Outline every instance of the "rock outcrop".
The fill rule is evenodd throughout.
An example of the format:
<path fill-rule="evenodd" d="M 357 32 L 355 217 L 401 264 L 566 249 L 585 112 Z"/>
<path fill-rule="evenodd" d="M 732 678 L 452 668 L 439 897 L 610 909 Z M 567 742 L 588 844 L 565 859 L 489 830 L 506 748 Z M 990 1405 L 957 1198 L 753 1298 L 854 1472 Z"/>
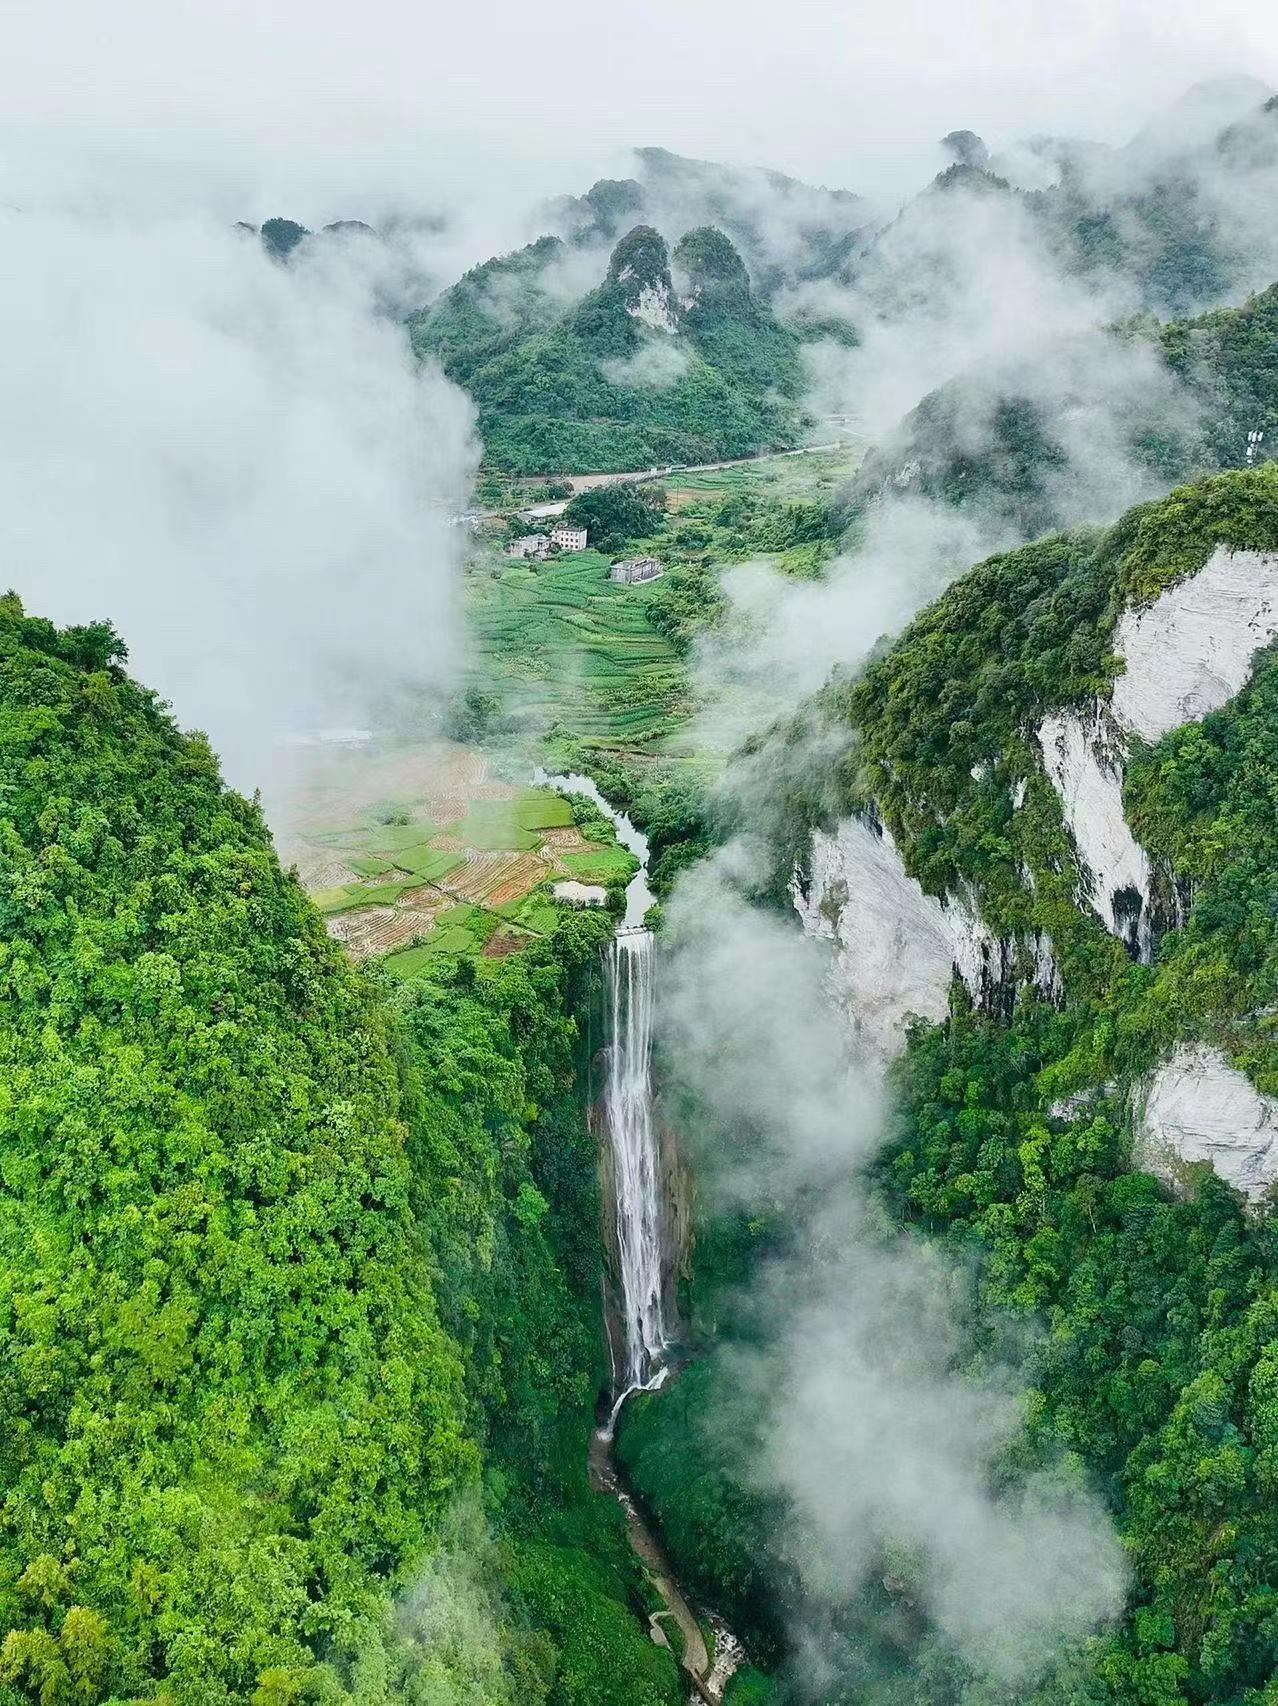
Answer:
<path fill-rule="evenodd" d="M 978 1004 L 993 1006 L 1013 984 L 1017 945 L 1000 941 L 962 898 L 936 899 L 907 873 L 890 831 L 871 819 L 853 816 L 842 821 L 833 835 L 815 833 L 807 888 L 795 888 L 794 899 L 807 933 L 834 942 L 833 991 L 857 1031 L 883 1056 L 893 1057 L 904 1046 L 906 1021 L 911 1015 L 938 1022 L 947 1015 L 951 980 L 957 972 Z M 1034 979 L 1047 989 L 1057 977 L 1049 943 L 1045 938 L 1032 945 Z"/>
<path fill-rule="evenodd" d="M 1165 590 L 1147 609 L 1125 612 L 1117 627 L 1115 649 L 1127 665 L 1112 691 L 1112 714 L 1119 727 L 1152 742 L 1186 722 L 1199 720 L 1227 703 L 1249 680 L 1255 652 L 1278 636 L 1278 553 L 1232 552 L 1221 545 L 1199 572 Z"/>
<path fill-rule="evenodd" d="M 1261 1094 L 1244 1074 L 1232 1066 L 1219 1050 L 1201 1045 L 1181 1045 L 1138 1092 L 1135 1110 L 1135 1159 L 1174 1188 L 1183 1188 L 1185 1164 L 1205 1161 L 1223 1179 L 1254 1203 L 1262 1197 L 1278 1177 L 1278 1100 Z"/>
<path fill-rule="evenodd" d="M 1147 961 L 1151 949 L 1150 906 L 1151 867 L 1147 855 L 1136 841 L 1126 821 L 1122 800 L 1123 750 L 1121 739 L 1100 705 L 1087 717 L 1074 712 L 1049 715 L 1040 725 L 1038 736 L 1045 770 L 1060 798 L 1065 822 L 1085 869 L 1086 899 L 1109 930 L 1125 942 L 1134 956 Z"/>
<path fill-rule="evenodd" d="M 1045 718 L 1037 731 L 1045 769 L 1061 799 L 1064 818 L 1084 867 L 1085 899 L 1107 927 L 1143 962 L 1149 959 L 1156 933 L 1152 914 L 1150 861 L 1131 833 L 1123 811 L 1122 787 L 1127 738 L 1134 735 L 1151 742 L 1184 723 L 1198 720 L 1227 703 L 1249 680 L 1255 652 L 1278 636 L 1278 553 L 1234 552 L 1221 545 L 1198 572 L 1164 590 L 1149 607 L 1124 613 L 1115 632 L 1115 650 L 1125 663 L 1108 704 L 1099 701 L 1089 712 L 1057 712 Z"/>

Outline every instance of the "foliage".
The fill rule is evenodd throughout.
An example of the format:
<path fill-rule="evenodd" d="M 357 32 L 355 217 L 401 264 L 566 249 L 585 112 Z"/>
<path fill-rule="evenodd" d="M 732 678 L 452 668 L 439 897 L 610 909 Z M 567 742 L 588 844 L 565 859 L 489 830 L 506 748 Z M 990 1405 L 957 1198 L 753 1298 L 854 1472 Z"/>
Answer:
<path fill-rule="evenodd" d="M 664 493 L 649 484 L 617 483 L 585 489 L 570 501 L 564 515 L 565 524 L 587 528 L 589 542 L 593 549 L 604 552 L 614 552 L 623 548 L 630 539 L 651 537 L 661 531 L 664 520 Z"/>
<path fill-rule="evenodd" d="M 530 954 L 480 963 L 439 958 L 402 994 L 345 962 L 294 879 L 281 871 L 257 808 L 225 790 L 204 739 L 180 735 L 159 702 L 122 673 L 123 648 L 105 625 L 61 632 L 0 603 L 0 1041 L 5 1073 L 0 1259 L 4 1264 L 0 1572 L 0 1700 L 329 1701 L 597 1702 L 678 1700 L 675 1670 L 634 1617 L 643 1593 L 614 1500 L 587 1492 L 583 1468 L 595 1394 L 606 1375 L 597 1317 L 600 1258 L 593 1142 L 583 1114 L 589 1042 L 570 1013 L 588 1014 L 608 919 L 574 914 Z M 590 1626 L 568 1632 L 519 1592 L 503 1605 L 502 1586 L 551 1552 L 543 1579 L 591 1585 Z M 458 1514 L 476 1502 L 480 1469 L 492 1540 Z M 577 1679 L 605 1659 L 614 1685 L 602 1695 Z M 541 794 L 516 807 L 562 813 Z"/>
<path fill-rule="evenodd" d="M 1108 1499 L 1133 1571 L 1125 1618 L 1076 1660 L 1085 1670 L 1021 1689 L 1021 1700 L 1259 1706 L 1278 1666 L 1273 1594 L 1278 1544 L 1270 1459 L 1278 1418 L 1271 1368 L 1278 1313 L 1278 1248 L 1272 1216 L 1251 1214 L 1204 1163 L 1175 1198 L 1131 1162 L 1129 1090 L 1136 1077 L 1183 1039 L 1218 1045 L 1266 1092 L 1278 1092 L 1278 657 L 1261 654 L 1250 686 L 1225 708 L 1129 754 L 1125 801 L 1134 829 L 1161 869 L 1174 869 L 1193 901 L 1182 924 L 1163 933 L 1153 965 L 1137 966 L 1079 902 L 1074 854 L 1026 733 L 1046 711 L 1104 696 L 1117 666 L 1110 647 L 1118 612 L 1201 565 L 1217 544 L 1278 550 L 1278 470 L 1272 466 L 1218 477 L 1136 510 L 1108 533 L 1056 537 L 982 563 L 919 617 L 859 681 L 828 689 L 821 705 L 850 734 L 839 768 L 843 808 L 877 809 L 892 829 L 908 868 L 934 893 L 965 891 L 999 933 L 1050 932 L 1065 982 L 1059 1002 L 1009 991 L 997 1017 L 976 1012 L 957 988 L 946 1024 L 917 1026 L 896 1073 L 897 1119 L 878 1167 L 878 1189 L 896 1217 L 943 1244 L 978 1280 L 984 1324 L 1012 1318 L 1029 1330 L 1025 1452 L 1076 1455 Z M 724 1217 L 703 1227 L 694 1315 L 722 1346 L 634 1411 L 620 1449 L 661 1521 L 680 1569 L 738 1622 L 758 1657 L 786 1676 L 785 1613 L 795 1594 L 781 1530 L 749 1488 L 750 1418 L 726 1413 L 735 1392 L 723 1351 L 755 1329 L 732 1311 L 778 1232 Z M 936 1703 L 976 1699 L 924 1629 L 909 1647 L 908 1675 L 889 1665 L 856 1699 Z"/>
<path fill-rule="evenodd" d="M 651 227 L 637 226 L 617 243 L 604 281 L 565 312 L 557 309 L 546 277 L 562 247 L 553 238 L 472 271 L 431 309 L 410 322 L 414 346 L 422 356 L 434 356 L 476 399 L 488 463 L 525 475 L 637 469 L 739 456 L 794 442 L 802 380 L 796 341 L 753 296 L 737 252 L 720 232 L 691 233 L 687 254 L 705 288 L 685 312 L 676 303 L 664 241 Z M 650 383 L 625 365 L 656 346 L 675 359 L 670 383 Z M 650 300 L 669 321 L 670 330 L 649 326 Z"/>
<path fill-rule="evenodd" d="M 1016 379 L 969 375 L 952 381 L 921 400 L 888 443 L 868 456 L 854 483 L 854 503 L 861 505 L 904 489 L 980 515 L 987 523 L 1031 537 L 1059 526 L 1061 516 L 1083 496 L 1066 447 L 1055 434 L 1054 420 L 1091 399 L 1070 395 L 1052 405 L 1019 389 Z M 1278 291 L 1278 284 L 1240 305 L 1167 324 L 1143 318 L 1111 329 L 1115 360 L 1124 360 L 1131 345 L 1147 344 L 1177 386 L 1178 405 L 1135 409 L 1117 423 L 1129 461 L 1150 480 L 1166 486 L 1214 471 L 1240 467 L 1272 455 L 1278 430 Z"/>
<path fill-rule="evenodd" d="M 281 873 L 257 809 L 225 791 L 203 739 L 180 737 L 156 700 L 109 663 L 97 668 L 81 638 L 26 619 L 11 597 L 0 614 L 0 759 L 4 789 L 0 1042 L 5 1068 L 4 1318 L 4 1523 L 0 1599 L 11 1676 L 76 1669 L 68 1643 L 89 1647 L 106 1690 L 139 1695 L 160 1675 L 180 1699 L 246 1698 L 264 1668 L 309 1666 L 315 1645 L 353 1659 L 383 1603 L 386 1581 L 429 1544 L 452 1494 L 472 1473 L 458 1353 L 437 1317 L 426 1231 L 413 1213 L 389 1026 L 364 984 L 342 963 L 297 884 Z"/>
<path fill-rule="evenodd" d="M 286 261 L 297 246 L 311 234 L 307 228 L 287 218 L 276 217 L 266 220 L 260 228 L 261 242 L 268 255 L 275 260 Z"/>

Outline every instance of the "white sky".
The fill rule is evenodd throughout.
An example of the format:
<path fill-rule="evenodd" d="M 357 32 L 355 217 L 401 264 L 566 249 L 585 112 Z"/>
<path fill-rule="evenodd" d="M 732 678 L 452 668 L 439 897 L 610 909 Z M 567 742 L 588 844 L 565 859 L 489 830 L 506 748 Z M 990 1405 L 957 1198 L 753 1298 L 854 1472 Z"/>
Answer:
<path fill-rule="evenodd" d="M 0 199 L 21 203 L 68 184 L 106 194 L 177 199 L 252 219 L 283 211 L 309 222 L 375 210 L 384 196 L 426 203 L 457 193 L 491 202 L 584 187 L 641 142 L 714 158 L 769 165 L 836 186 L 906 191 L 935 169 L 934 138 L 956 125 L 978 129 L 994 144 L 1043 128 L 1122 140 L 1161 102 L 1198 78 L 1242 72 L 1278 82 L 1278 31 L 1259 0 L 806 0 L 657 0 L 625 7 L 598 0 L 470 0 L 446 7 L 418 0 L 7 0 L 0 26 Z"/>

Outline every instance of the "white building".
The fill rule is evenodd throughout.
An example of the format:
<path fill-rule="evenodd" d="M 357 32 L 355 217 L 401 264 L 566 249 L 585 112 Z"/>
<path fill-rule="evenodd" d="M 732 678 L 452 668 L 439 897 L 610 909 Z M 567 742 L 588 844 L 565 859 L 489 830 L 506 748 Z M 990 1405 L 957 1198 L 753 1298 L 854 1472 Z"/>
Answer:
<path fill-rule="evenodd" d="M 541 532 L 515 538 L 508 547 L 508 555 L 514 558 L 533 559 L 547 557 L 550 547 L 550 538 Z"/>
<path fill-rule="evenodd" d="M 659 560 L 651 556 L 643 556 L 616 562 L 609 571 L 610 580 L 625 584 L 639 584 L 653 580 L 664 574 L 664 569 Z"/>
<path fill-rule="evenodd" d="M 607 904 L 608 896 L 606 886 L 585 884 L 572 880 L 565 880 L 554 884 L 552 892 L 556 900 L 575 906 L 601 907 Z"/>
<path fill-rule="evenodd" d="M 562 550 L 571 551 L 580 551 L 586 548 L 588 534 L 586 528 L 559 523 L 552 530 L 550 536 L 551 544 Z"/>

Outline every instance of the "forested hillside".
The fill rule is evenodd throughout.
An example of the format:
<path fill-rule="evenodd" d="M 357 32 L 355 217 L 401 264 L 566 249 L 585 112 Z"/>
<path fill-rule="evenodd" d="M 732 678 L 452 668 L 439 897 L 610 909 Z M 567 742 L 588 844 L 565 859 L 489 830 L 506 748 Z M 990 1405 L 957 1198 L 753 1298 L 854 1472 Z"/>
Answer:
<path fill-rule="evenodd" d="M 0 1036 L 3 1059 L 3 1528 L 0 1532 L 0 1697 L 13 1702 L 456 1701 L 677 1702 L 675 1670 L 635 1619 L 644 1594 L 613 1501 L 587 1493 L 582 1469 L 603 1354 L 597 1316 L 600 1259 L 594 1145 L 585 1125 L 586 1017 L 606 916 L 569 918 L 550 943 L 507 961 L 445 961 L 407 995 L 346 963 L 295 878 L 280 868 L 258 808 L 225 789 L 205 740 L 179 732 L 161 702 L 124 674 L 124 647 L 106 625 L 57 631 L 7 597 L 0 606 L 3 971 Z"/>
<path fill-rule="evenodd" d="M 780 326 L 752 290 L 744 264 L 729 239 L 711 226 L 687 231 L 671 253 L 654 228 L 636 225 L 614 247 L 604 282 L 564 309 L 548 288 L 563 244 L 550 237 L 517 254 L 476 268 L 410 324 L 417 352 L 435 356 L 476 401 L 487 460 L 497 468 L 521 474 L 622 470 L 739 456 L 795 442 L 801 381 L 795 337 Z"/>
<path fill-rule="evenodd" d="M 1120 396 L 1110 418 L 1098 405 L 1097 353 L 1084 344 L 1072 351 L 1068 342 L 1018 373 L 969 374 L 924 397 L 889 440 L 868 456 L 853 485 L 853 507 L 916 494 L 966 511 L 990 529 L 1030 537 L 1091 513 L 1097 481 L 1077 442 L 1088 421 L 1114 463 L 1128 462 L 1133 478 L 1161 486 L 1219 470 L 1246 466 L 1274 455 L 1278 434 L 1278 284 L 1237 306 L 1163 324 L 1139 319 L 1106 333 L 1113 373 L 1131 372 L 1128 397 Z"/>
<path fill-rule="evenodd" d="M 1273 1497 L 1274 1331 L 1278 1273 L 1271 1220 L 1201 1162 L 1171 1174 L 1132 1138 L 1150 1070 L 1185 1045 L 1212 1050 L 1265 1094 L 1278 1083 L 1271 1013 L 1278 961 L 1274 922 L 1278 667 L 1271 648 L 1258 653 L 1249 685 L 1220 709 L 1131 746 L 1123 785 L 1128 818 L 1153 860 L 1153 882 L 1178 889 L 1139 956 L 1086 902 L 1087 873 L 1038 754 L 1036 724 L 1112 691 L 1119 617 L 1196 575 L 1222 544 L 1255 574 L 1278 548 L 1278 473 L 1272 466 L 1218 477 L 1133 512 L 1112 530 L 1054 537 L 980 565 L 921 615 L 858 683 L 831 687 L 820 709 L 845 742 L 833 776 L 840 809 L 879 815 L 921 889 L 972 905 L 1004 944 L 1051 943 L 1053 980 L 1011 952 L 977 1000 L 955 976 L 946 1019 L 915 1023 L 894 1073 L 898 1113 L 874 1176 L 881 1209 L 976 1268 L 982 1323 L 1022 1322 L 1032 1346 L 1022 1465 L 1064 1451 L 1083 1463 L 1111 1507 L 1133 1569 L 1125 1619 L 1017 1700 L 1250 1703 L 1270 1700 L 1277 1657 L 1271 1591 L 1278 1553 Z M 784 1505 L 762 1491 L 754 1471 L 758 1401 L 733 1383 L 733 1346 L 759 1346 L 760 1318 L 742 1301 L 801 1230 L 761 1208 L 706 1227 L 693 1305 L 720 1348 L 670 1389 L 637 1405 L 621 1448 L 690 1580 L 723 1603 L 782 1677 L 801 1677 L 803 1654 L 786 1646 L 802 1606 Z M 1008 1698 L 946 1657 L 910 1593 L 910 1567 L 898 1558 L 839 1612 L 849 1669 L 829 1700 L 970 1702 Z M 851 881 L 834 909 L 862 904 Z"/>

